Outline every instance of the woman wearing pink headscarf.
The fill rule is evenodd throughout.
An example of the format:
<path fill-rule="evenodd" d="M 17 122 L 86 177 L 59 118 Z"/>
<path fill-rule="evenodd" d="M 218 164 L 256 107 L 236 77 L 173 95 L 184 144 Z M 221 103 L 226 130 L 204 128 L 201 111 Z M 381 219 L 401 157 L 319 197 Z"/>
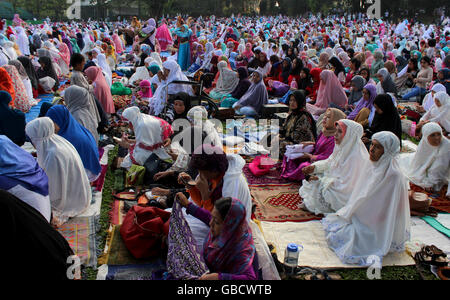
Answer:
<path fill-rule="evenodd" d="M 165 19 L 163 19 L 160 27 L 158 27 L 156 34 L 156 39 L 158 40 L 161 50 L 162 51 L 166 51 L 168 46 L 174 45 L 173 44 L 173 42 L 172 37 L 165 22 Z"/>
<path fill-rule="evenodd" d="M 246 49 L 245 50 L 242 54 L 245 58 L 247 58 L 248 61 L 250 61 L 250 60 L 254 55 L 254 54 L 252 50 L 252 45 L 251 43 L 247 43 L 246 45 Z"/>
<path fill-rule="evenodd" d="M 369 50 L 365 52 L 366 60 L 365 59 L 365 64 L 370 68 L 373 62 L 374 58 L 374 57 L 371 51 L 369 51 Z"/>
<path fill-rule="evenodd" d="M 317 96 L 316 104 L 312 105 L 308 103 L 307 106 L 307 110 L 314 116 L 318 117 L 326 111 L 330 106 L 330 104 L 334 104 L 333 106 L 344 108 L 348 101 L 347 97 L 345 93 L 339 80 L 332 70 L 323 70 L 320 75 L 321 80 Z"/>
<path fill-rule="evenodd" d="M 64 62 L 67 66 L 68 69 L 70 66 L 70 57 L 71 57 L 69 48 L 68 47 L 65 43 L 59 43 L 58 48 L 60 57 L 61 57 Z"/>
<path fill-rule="evenodd" d="M 113 100 L 110 88 L 102 72 L 102 69 L 96 66 L 92 66 L 87 68 L 85 72 L 88 78 L 94 85 L 94 94 L 97 99 L 101 104 L 105 112 L 109 114 L 115 113 L 115 109 Z"/>
<path fill-rule="evenodd" d="M 112 39 L 114 43 L 115 49 L 117 54 L 122 54 L 124 50 L 122 46 L 122 42 L 119 37 L 117 33 L 115 33 L 112 35 Z"/>

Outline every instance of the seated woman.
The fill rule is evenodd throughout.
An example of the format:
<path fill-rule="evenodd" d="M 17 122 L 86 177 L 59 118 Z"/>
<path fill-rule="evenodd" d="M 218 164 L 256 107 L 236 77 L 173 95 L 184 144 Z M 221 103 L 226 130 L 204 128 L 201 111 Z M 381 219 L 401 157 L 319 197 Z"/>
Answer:
<path fill-rule="evenodd" d="M 332 213 L 337 211 L 346 205 L 354 189 L 354 185 L 357 180 L 362 177 L 366 169 L 369 155 L 364 145 L 361 140 L 363 133 L 363 127 L 359 124 L 350 120 L 342 120 L 337 122 L 335 138 L 336 145 L 332 154 L 327 160 L 316 162 L 302 170 L 308 180 L 303 180 L 303 186 L 300 188 L 299 193 L 303 200 L 303 207 L 317 215 Z M 313 176 L 309 175 L 316 174 Z"/>
<path fill-rule="evenodd" d="M 202 128 L 202 129 L 206 134 L 208 138 L 208 144 L 212 144 L 214 146 L 218 147 L 222 147 L 223 143 L 221 138 L 220 138 L 214 123 L 208 119 L 208 112 L 204 106 L 195 106 L 189 110 L 187 114 L 187 118 L 191 124 L 191 125 Z"/>
<path fill-rule="evenodd" d="M 217 64 L 219 71 L 219 77 L 215 87 L 209 94 L 210 97 L 216 100 L 222 99 L 224 95 L 230 94 L 238 86 L 239 80 L 238 74 L 227 67 L 227 63 L 225 61 L 221 61 Z"/>
<path fill-rule="evenodd" d="M 366 128 L 369 124 L 369 118 L 374 102 L 374 101 L 377 96 L 376 87 L 372 84 L 367 84 L 363 90 L 363 95 L 361 99 L 357 103 L 355 108 L 348 117 L 348 119 L 353 120 L 361 125 Z"/>
<path fill-rule="evenodd" d="M 192 96 L 193 96 L 193 92 L 190 85 L 180 84 L 170 84 L 174 81 L 188 81 L 188 78 L 183 73 L 180 67 L 176 61 L 168 60 L 163 63 L 163 73 L 162 71 L 159 79 L 160 83 L 157 88 L 150 101 L 150 111 L 152 115 L 159 116 L 163 111 L 165 107 L 166 97 L 167 97 L 166 92 L 170 95 L 176 94 L 180 92 L 184 92 Z M 152 83 L 154 82 L 152 79 Z"/>
<path fill-rule="evenodd" d="M 395 84 L 389 72 L 386 68 L 383 68 L 378 71 L 377 76 L 379 81 L 376 87 L 377 89 L 377 94 L 387 94 L 389 93 L 395 95 L 397 94 L 397 89 Z"/>
<path fill-rule="evenodd" d="M 326 112 L 322 122 L 322 131 L 318 137 L 317 141 L 314 145 L 314 150 L 311 154 L 306 152 L 304 156 L 298 159 L 289 159 L 284 155 L 281 177 L 288 180 L 295 181 L 301 181 L 305 179 L 303 172 L 302 173 L 303 168 L 310 166 L 314 162 L 327 159 L 333 152 L 335 145 L 336 122 L 347 117 L 341 110 L 333 108 L 329 108 Z M 304 145 L 308 145 L 308 141 L 307 143 L 301 143 Z"/>
<path fill-rule="evenodd" d="M 370 72 L 371 77 L 374 78 L 375 78 L 377 74 L 380 69 L 384 68 L 384 59 L 383 61 L 384 56 L 383 52 L 379 50 L 376 50 L 373 55 L 374 60 L 371 65 Z"/>
<path fill-rule="evenodd" d="M 418 96 L 422 96 L 426 94 L 427 90 L 427 86 L 432 82 L 433 78 L 433 70 L 431 66 L 431 59 L 426 56 L 420 60 L 421 65 L 421 69 L 417 74 L 417 76 L 413 81 L 415 85 L 410 92 L 409 92 L 402 97 L 403 100 L 408 100 L 413 97 Z"/>
<path fill-rule="evenodd" d="M 41 66 L 36 72 L 36 74 L 38 78 L 40 86 L 39 92 L 44 93 L 48 91 L 46 90 L 51 90 L 56 91 L 59 87 L 60 83 L 57 75 L 55 71 L 50 57 L 44 56 L 40 57 L 38 61 Z M 54 82 L 52 86 L 47 86 L 42 84 L 47 80 L 44 78 L 48 77 L 51 78 Z"/>
<path fill-rule="evenodd" d="M 4 135 L 8 137 L 12 142 L 19 146 L 21 146 L 25 143 L 26 139 L 25 131 L 26 121 L 25 114 L 19 110 L 10 108 L 9 106 L 12 100 L 11 96 L 8 92 L 4 91 L 0 91 L 0 135 Z"/>
<path fill-rule="evenodd" d="M 361 76 L 357 75 L 352 78 L 350 86 L 350 93 L 348 97 L 348 103 L 346 109 L 346 113 L 348 114 L 355 108 L 356 104 L 360 101 L 363 96 L 363 90 L 366 84 L 366 80 Z"/>
<path fill-rule="evenodd" d="M 407 89 L 412 88 L 415 84 L 414 80 L 415 80 L 419 71 L 419 68 L 417 59 L 413 58 L 411 58 L 408 62 L 408 63 L 402 70 L 398 72 L 398 74 L 397 78 L 395 82 L 398 90 L 403 91 Z"/>
<path fill-rule="evenodd" d="M 291 94 L 289 104 L 290 112 L 283 125 L 281 126 L 279 135 L 280 139 L 280 155 L 281 159 L 285 155 L 287 145 L 297 145 L 303 142 L 316 142 L 317 136 L 316 124 L 312 115 L 305 109 L 306 103 L 306 99 L 302 91 L 296 91 Z"/>
<path fill-rule="evenodd" d="M 210 272 L 199 278 L 199 280 L 256 280 L 257 278 L 253 264 L 257 261 L 256 250 L 253 239 L 252 232 L 247 220 L 247 211 L 245 206 L 241 201 L 234 198 L 226 197 L 220 198 L 215 202 L 212 212 L 199 207 L 187 199 L 181 192 L 178 196 L 178 200 L 182 206 L 186 208 L 186 212 L 201 221 L 209 227 L 209 232 L 202 251 L 202 255 Z"/>
<path fill-rule="evenodd" d="M 181 92 L 179 93 L 178 93 L 174 96 L 173 103 L 167 112 L 165 120 L 170 123 L 174 122 L 176 120 L 182 119 L 186 119 L 187 121 L 187 116 L 188 112 L 191 108 L 191 99 L 190 97 L 187 93 Z"/>
<path fill-rule="evenodd" d="M 123 161 L 121 167 L 129 169 L 133 164 L 136 165 L 143 166 L 149 157 L 153 154 L 162 161 L 171 162 L 171 157 L 164 148 L 170 145 L 170 137 L 173 133 L 171 126 L 165 121 L 153 116 L 141 113 L 138 107 L 131 107 L 124 110 L 122 117 L 125 122 L 129 122 L 130 126 L 133 130 L 135 135 L 135 140 L 128 139 L 127 136 L 123 136 L 124 142 L 122 146 L 129 149 L 129 153 Z"/>
<path fill-rule="evenodd" d="M 446 89 L 444 85 L 437 83 L 439 84 L 434 84 L 430 92 L 425 97 L 423 101 L 422 106 L 417 106 L 417 111 L 420 113 L 424 113 L 429 112 L 431 108 L 435 105 L 435 100 L 434 100 L 437 93 L 442 92 L 446 92 Z"/>
<path fill-rule="evenodd" d="M 442 129 L 436 122 L 430 122 L 423 126 L 422 131 L 422 138 L 416 153 L 408 164 L 407 171 L 407 175 L 412 183 L 424 189 L 428 192 L 439 192 L 443 186 L 447 184 L 450 175 L 449 171 L 450 157 L 450 142 L 447 138 L 443 137 Z"/>
<path fill-rule="evenodd" d="M 371 78 L 370 73 L 370 69 L 366 67 L 360 69 L 359 74 L 361 76 L 366 80 L 366 84 L 372 84 L 376 85 L 376 82 Z"/>
<path fill-rule="evenodd" d="M 39 166 L 35 158 L 30 154 L 16 145 L 6 136 L 0 134 L 0 142 L 2 146 L 0 148 L 0 189 L 7 191 L 19 198 L 40 212 L 45 219 L 50 223 L 51 215 L 51 208 L 49 196 L 48 178 L 44 171 Z"/>
<path fill-rule="evenodd" d="M 400 143 L 397 137 L 390 132 L 379 132 L 373 136 L 373 143 L 370 150 L 370 162 L 366 170 L 370 176 L 362 176 L 359 181 L 354 183 L 354 192 L 351 196 L 346 206 L 322 220 L 328 244 L 335 252 L 342 262 L 346 264 L 353 264 L 361 266 L 369 266 L 373 264 L 369 259 L 374 255 L 380 259 L 380 267 L 384 256 L 392 252 L 403 252 L 405 243 L 410 239 L 410 213 L 408 195 L 408 189 L 405 176 L 401 172 L 397 158 L 400 151 Z"/>
<path fill-rule="evenodd" d="M 100 102 L 103 109 L 107 114 L 115 114 L 115 108 L 112 96 L 110 87 L 107 82 L 102 72 L 101 68 L 96 66 L 92 66 L 84 70 L 89 80 L 94 86 L 94 95 L 98 100 Z"/>
<path fill-rule="evenodd" d="M 319 89 L 317 94 L 317 98 L 315 104 L 313 105 L 309 103 L 306 105 L 308 110 L 311 114 L 317 118 L 326 111 L 326 110 L 331 104 L 337 108 L 344 108 L 347 104 L 348 99 L 342 86 L 333 71 L 327 70 L 323 70 L 320 75 L 321 80 Z"/>
<path fill-rule="evenodd" d="M 26 94 L 28 101 L 28 105 L 31 107 L 35 105 L 37 105 L 37 101 L 34 99 L 32 85 L 30 80 L 22 64 L 19 60 L 11 60 L 10 62 L 9 60 L 9 65 L 13 65 L 17 70 L 21 80 L 22 80 L 24 88 L 25 88 Z"/>
<path fill-rule="evenodd" d="M 36 105 L 38 103 L 29 98 L 24 84 L 20 76 L 20 75 L 15 66 L 9 65 L 5 65 L 1 67 L 7 71 L 9 75 L 12 80 L 12 84 L 15 92 L 15 97 L 13 101 L 13 107 L 25 113 L 29 112 L 32 106 Z"/>
<path fill-rule="evenodd" d="M 276 97 L 280 97 L 284 95 L 288 92 L 290 87 L 289 82 L 289 77 L 292 70 L 292 63 L 290 58 L 286 57 L 281 63 L 281 69 L 278 76 L 270 78 L 267 77 L 264 81 L 266 82 L 268 93 Z"/>
<path fill-rule="evenodd" d="M 2 268 L 13 278 L 18 278 L 23 275 L 23 270 L 28 269 L 28 276 L 50 280 L 68 280 L 68 271 L 73 264 L 67 259 L 74 254 L 67 240 L 56 230 L 47 221 L 39 212 L 20 198 L 4 190 L 0 190 L 0 218 L 2 227 L 5 231 L 3 238 L 3 246 L 0 250 L 0 255 L 7 258 L 3 264 Z M 26 260 L 21 259 L 27 256 L 31 258 Z"/>
<path fill-rule="evenodd" d="M 260 113 L 264 105 L 267 104 L 268 98 L 268 94 L 265 86 L 263 82 L 263 75 L 258 69 L 252 73 L 251 79 L 250 77 L 252 83 L 247 92 L 243 95 L 239 101 L 235 103 L 232 107 L 237 115 L 255 116 Z"/>
<path fill-rule="evenodd" d="M 248 73 L 247 68 L 243 67 L 238 67 L 237 72 L 239 76 L 239 82 L 235 89 L 229 95 L 225 95 L 222 99 L 220 106 L 221 107 L 231 108 L 234 103 L 235 103 L 240 100 L 240 99 L 248 90 L 251 85 L 251 81 L 247 78 L 249 77 Z"/>
<path fill-rule="evenodd" d="M 34 98 L 37 98 L 38 94 L 38 90 L 39 82 L 36 72 L 31 60 L 28 57 L 22 56 L 17 58 L 20 61 L 24 68 L 27 74 L 29 79 L 30 79 Z"/>
<path fill-rule="evenodd" d="M 86 89 L 76 85 L 68 87 L 65 91 L 64 96 L 65 103 L 70 113 L 76 121 L 90 132 L 94 138 L 97 144 L 99 140 L 98 127 L 99 129 L 102 120 L 98 115 L 99 111 L 96 109 L 96 102 L 93 95 Z"/>
<path fill-rule="evenodd" d="M 332 70 L 337 77 L 342 86 L 345 86 L 346 74 L 344 65 L 342 63 L 337 57 L 334 56 L 330 58 L 329 63 L 331 64 L 332 68 Z"/>
<path fill-rule="evenodd" d="M 368 149 L 370 145 L 370 140 L 373 134 L 383 131 L 389 131 L 395 134 L 399 139 L 401 145 L 402 134 L 402 130 L 400 117 L 396 107 L 395 107 L 391 96 L 387 94 L 376 95 L 373 106 L 375 110 L 375 115 L 372 122 L 370 126 L 364 133 L 363 139 L 364 145 L 365 143 Z"/>
<path fill-rule="evenodd" d="M 425 124 L 429 122 L 433 122 L 437 123 L 444 129 L 446 133 L 450 133 L 450 98 L 448 94 L 444 91 L 445 92 L 439 92 L 435 95 L 434 100 L 434 104 L 426 114 L 424 114 L 417 126 L 417 130 L 420 130 Z"/>
<path fill-rule="evenodd" d="M 58 227 L 66 222 L 69 218 L 77 216 L 88 208 L 92 198 L 92 194 L 88 178 L 85 171 L 82 161 L 77 151 L 70 142 L 54 133 L 55 129 L 54 124 L 50 118 L 46 117 L 42 117 L 29 122 L 26 127 L 26 133 L 37 150 L 37 159 L 40 166 L 44 170 L 48 177 L 49 181 L 49 193 L 53 216 L 51 223 Z M 77 184 L 73 183 L 75 178 Z"/>
<path fill-rule="evenodd" d="M 62 105 L 56 105 L 49 109 L 46 115 L 48 117 L 53 121 L 55 128 L 55 133 L 64 138 L 74 146 L 81 158 L 90 182 L 94 182 L 100 174 L 101 170 L 99 159 L 100 159 L 97 144 L 91 133 L 74 119 L 67 108 Z"/>

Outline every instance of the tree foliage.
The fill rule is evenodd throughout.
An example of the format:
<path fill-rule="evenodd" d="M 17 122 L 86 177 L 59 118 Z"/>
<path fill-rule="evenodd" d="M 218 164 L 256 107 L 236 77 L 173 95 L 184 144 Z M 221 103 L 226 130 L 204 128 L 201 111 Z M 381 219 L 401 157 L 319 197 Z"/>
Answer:
<path fill-rule="evenodd" d="M 179 14 L 197 16 L 204 15 L 228 16 L 232 14 L 261 15 L 276 15 L 280 14 L 294 16 L 304 15 L 309 12 L 317 13 L 321 12 L 325 14 L 332 12 L 365 13 L 370 5 L 369 0 L 343 0 L 339 1 L 321 0 L 170 0 L 166 1 L 156 0 L 81 0 L 90 2 L 92 7 L 87 10 L 91 17 L 97 19 L 108 17 L 115 20 L 125 8 L 133 8 L 139 18 L 158 17 L 168 14 L 172 16 Z M 450 11 L 450 0 L 398 0 L 394 1 L 380 0 L 382 12 L 388 11 L 390 16 L 396 20 L 405 16 L 423 18 L 432 18 L 436 16 L 436 8 L 445 7 L 447 12 Z M 53 19 L 64 20 L 66 16 L 66 10 L 71 4 L 64 0 L 9 0 L 16 10 L 23 8 L 32 13 L 36 18 L 41 19 L 48 16 Z"/>

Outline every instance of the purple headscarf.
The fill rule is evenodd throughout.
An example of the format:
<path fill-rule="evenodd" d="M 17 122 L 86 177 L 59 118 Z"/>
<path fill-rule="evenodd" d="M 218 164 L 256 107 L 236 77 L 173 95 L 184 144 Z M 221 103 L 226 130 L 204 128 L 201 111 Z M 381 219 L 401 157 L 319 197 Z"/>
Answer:
<path fill-rule="evenodd" d="M 376 88 L 376 86 L 372 84 L 366 84 L 364 88 L 364 89 L 368 90 L 370 94 L 369 99 L 368 101 L 364 100 L 364 96 L 360 99 L 355 108 L 352 112 L 348 117 L 347 119 L 354 120 L 358 114 L 363 108 L 367 108 L 370 110 L 372 109 L 374 101 L 377 95 Z"/>
<path fill-rule="evenodd" d="M 259 74 L 260 80 L 258 83 L 252 83 L 247 91 L 241 98 L 237 103 L 240 107 L 250 106 L 255 109 L 256 112 L 260 112 L 263 105 L 267 104 L 268 96 L 267 90 L 264 84 L 263 79 L 263 75 L 259 70 L 253 71 Z"/>
<path fill-rule="evenodd" d="M 240 80 L 237 87 L 235 89 L 231 94 L 232 97 L 236 99 L 240 99 L 247 91 L 251 85 L 251 83 L 248 79 L 248 72 L 246 68 L 244 67 L 239 67 L 237 70 L 239 77 Z"/>
<path fill-rule="evenodd" d="M 204 246 L 204 257 L 207 264 L 211 269 L 214 268 L 211 272 L 217 272 L 233 274 L 240 274 L 249 268 L 253 263 L 256 251 L 254 244 L 251 230 L 246 219 L 246 210 L 244 205 L 238 200 L 233 198 L 230 208 L 224 220 L 222 231 L 218 237 L 213 238 L 210 232 Z"/>

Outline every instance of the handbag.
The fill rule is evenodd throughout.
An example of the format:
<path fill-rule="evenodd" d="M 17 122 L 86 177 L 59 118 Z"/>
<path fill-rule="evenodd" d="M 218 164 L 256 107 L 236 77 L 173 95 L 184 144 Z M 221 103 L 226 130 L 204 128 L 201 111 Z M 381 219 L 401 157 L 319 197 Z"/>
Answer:
<path fill-rule="evenodd" d="M 149 207 L 133 206 L 126 215 L 120 229 L 120 233 L 126 247 L 135 258 L 140 259 L 155 257 L 159 255 L 167 247 L 164 241 L 169 232 L 170 213 L 155 207 Z"/>

